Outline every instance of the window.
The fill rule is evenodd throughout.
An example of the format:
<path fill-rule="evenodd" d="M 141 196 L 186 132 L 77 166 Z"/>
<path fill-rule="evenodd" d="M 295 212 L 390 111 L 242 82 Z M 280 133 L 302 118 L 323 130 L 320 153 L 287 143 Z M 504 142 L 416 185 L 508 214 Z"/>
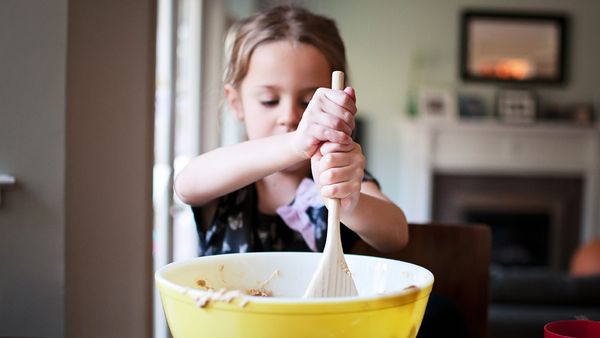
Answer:
<path fill-rule="evenodd" d="M 239 141 L 240 126 L 221 115 L 222 89 L 221 81 L 223 40 L 230 12 L 245 16 L 254 9 L 245 2 L 186 0 L 158 0 L 156 67 L 155 118 L 155 158 L 153 178 L 153 202 L 154 206 L 153 253 L 155 270 L 171 262 L 197 257 L 197 234 L 191 209 L 178 200 L 173 190 L 173 178 L 194 157 L 221 144 Z M 167 338 L 169 333 L 157 289 L 154 293 L 154 338 Z"/>
<path fill-rule="evenodd" d="M 182 205 L 175 195 L 173 189 L 173 179 L 177 173 L 191 158 L 199 153 L 200 133 L 200 88 L 200 34 L 201 2 L 188 0 L 160 0 L 158 10 L 157 35 L 155 110 L 155 160 L 153 178 L 153 200 L 154 208 L 153 253 L 155 270 L 173 261 L 194 257 L 197 253 L 197 240 L 194 221 L 190 209 Z M 168 330 L 156 288 L 154 294 L 154 337 L 163 338 L 168 337 Z"/>

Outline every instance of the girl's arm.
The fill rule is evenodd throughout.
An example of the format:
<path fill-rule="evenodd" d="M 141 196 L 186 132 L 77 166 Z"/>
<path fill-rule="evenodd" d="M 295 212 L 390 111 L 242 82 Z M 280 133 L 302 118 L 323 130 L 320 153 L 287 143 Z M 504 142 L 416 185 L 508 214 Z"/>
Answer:
<path fill-rule="evenodd" d="M 374 182 L 362 182 L 358 203 L 352 211 L 341 212 L 341 221 L 360 236 L 367 243 L 382 252 L 391 252 L 396 251 L 404 247 L 408 241 L 408 227 L 406 218 L 402 210 L 391 201 L 382 193 Z"/>
<path fill-rule="evenodd" d="M 350 135 L 354 126 L 354 116 L 356 109 L 353 98 L 353 89 L 348 87 L 345 92 L 322 88 L 317 90 L 303 113 L 297 129 L 292 132 L 248 141 L 238 144 L 219 148 L 201 155 L 192 160 L 176 178 L 174 188 L 177 194 L 184 203 L 194 205 L 201 205 L 256 181 L 275 172 L 282 170 L 311 157 L 322 142 L 333 142 L 347 145 L 352 143 Z"/>
<path fill-rule="evenodd" d="M 174 187 L 177 194 L 184 203 L 192 205 L 202 205 L 219 197 L 243 187 L 268 175 L 286 168 L 294 164 L 306 159 L 304 155 L 294 150 L 292 142 L 294 137 L 293 132 L 244 142 L 238 144 L 222 147 L 203 154 L 193 159 L 176 177 Z"/>

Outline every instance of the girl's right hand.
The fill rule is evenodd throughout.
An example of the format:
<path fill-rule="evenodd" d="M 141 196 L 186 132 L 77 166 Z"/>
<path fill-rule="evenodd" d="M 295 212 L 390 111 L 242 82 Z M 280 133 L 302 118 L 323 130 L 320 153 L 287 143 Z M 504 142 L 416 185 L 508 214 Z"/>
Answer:
<path fill-rule="evenodd" d="M 331 142 L 346 145 L 352 143 L 351 135 L 355 125 L 354 119 L 357 109 L 355 103 L 356 99 L 353 87 L 346 87 L 343 91 L 324 88 L 317 89 L 308 105 L 294 134 L 293 141 L 294 150 L 307 159 L 313 156 L 319 147 L 324 142 Z"/>

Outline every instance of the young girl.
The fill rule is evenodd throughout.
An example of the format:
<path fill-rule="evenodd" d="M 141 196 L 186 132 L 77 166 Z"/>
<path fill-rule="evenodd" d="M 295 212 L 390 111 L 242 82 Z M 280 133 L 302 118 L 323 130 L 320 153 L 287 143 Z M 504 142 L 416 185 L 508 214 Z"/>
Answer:
<path fill-rule="evenodd" d="M 224 95 L 236 117 L 245 124 L 248 141 L 207 152 L 192 160 L 175 179 L 175 190 L 183 202 L 192 205 L 200 238 L 199 255 L 257 251 L 323 251 L 328 215 L 322 198 L 340 198 L 341 205 L 342 239 L 344 249 L 349 250 L 358 237 L 382 252 L 401 249 L 408 240 L 407 224 L 403 212 L 381 192 L 376 182 L 365 170 L 365 160 L 360 146 L 350 138 L 355 125 L 356 101 L 354 89 L 347 86 L 343 91 L 330 89 L 332 71 L 346 71 L 345 49 L 335 23 L 329 19 L 297 7 L 280 6 L 255 15 L 239 22 L 231 28 L 226 39 L 226 53 L 227 61 L 224 78 Z"/>

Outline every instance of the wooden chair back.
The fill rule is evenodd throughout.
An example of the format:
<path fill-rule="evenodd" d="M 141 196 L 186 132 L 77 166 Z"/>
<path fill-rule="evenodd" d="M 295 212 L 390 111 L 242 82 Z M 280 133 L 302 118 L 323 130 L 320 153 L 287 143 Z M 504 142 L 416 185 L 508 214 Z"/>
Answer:
<path fill-rule="evenodd" d="M 453 301 L 465 319 L 469 338 L 481 338 L 486 336 L 488 307 L 489 301 L 489 270 L 491 255 L 491 233 L 488 226 L 472 224 L 409 224 L 409 242 L 406 247 L 395 253 L 381 253 L 369 246 L 364 242 L 360 241 L 352 248 L 351 253 L 391 258 L 412 263 L 425 267 L 433 273 L 435 279 L 433 291 Z"/>

